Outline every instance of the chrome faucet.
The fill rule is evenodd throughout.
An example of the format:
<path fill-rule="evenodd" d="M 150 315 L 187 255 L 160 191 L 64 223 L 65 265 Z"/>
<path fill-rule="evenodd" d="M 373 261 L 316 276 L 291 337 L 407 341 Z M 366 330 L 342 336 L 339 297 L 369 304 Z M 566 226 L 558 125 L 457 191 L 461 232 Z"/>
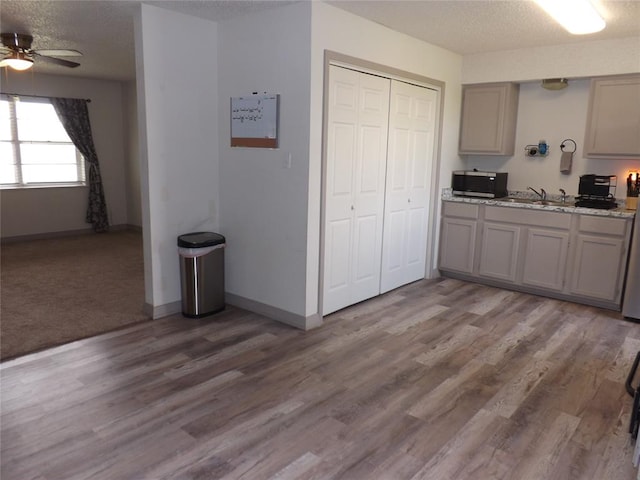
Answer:
<path fill-rule="evenodd" d="M 561 188 L 559 190 L 561 193 L 561 200 L 563 204 L 567 202 L 566 201 L 567 195 L 565 190 Z"/>
<path fill-rule="evenodd" d="M 545 201 L 546 199 L 546 191 L 542 188 L 541 187 L 540 192 L 529 186 L 528 189 L 532 190 L 533 192 L 539 196 L 542 201 Z"/>

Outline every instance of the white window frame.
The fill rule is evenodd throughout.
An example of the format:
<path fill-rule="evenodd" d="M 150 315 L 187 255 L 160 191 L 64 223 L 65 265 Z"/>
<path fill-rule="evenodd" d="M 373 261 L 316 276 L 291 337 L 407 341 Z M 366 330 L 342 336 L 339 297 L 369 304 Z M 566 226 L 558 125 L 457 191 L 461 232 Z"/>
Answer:
<path fill-rule="evenodd" d="M 31 99 L 27 96 L 22 97 L 18 96 L 3 94 L 1 100 L 8 100 L 9 106 L 9 119 L 11 135 L 10 141 L 1 140 L 4 143 L 11 143 L 15 163 L 16 183 L 0 183 L 0 190 L 43 188 L 76 187 L 84 187 L 87 185 L 86 176 L 86 171 L 84 158 L 78 149 L 74 147 L 76 156 L 75 161 L 79 181 L 51 182 L 35 182 L 25 183 L 23 179 L 21 152 L 20 146 L 29 144 L 38 145 L 73 145 L 73 142 L 47 141 L 21 140 L 19 138 L 18 125 L 16 111 L 16 101 L 51 104 L 48 100 L 43 98 L 35 99 Z"/>

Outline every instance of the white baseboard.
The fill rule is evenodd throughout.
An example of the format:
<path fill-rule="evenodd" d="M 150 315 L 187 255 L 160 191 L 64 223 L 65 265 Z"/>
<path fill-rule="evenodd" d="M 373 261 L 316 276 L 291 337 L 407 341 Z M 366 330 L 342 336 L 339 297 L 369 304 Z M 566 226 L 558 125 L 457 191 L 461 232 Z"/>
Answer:
<path fill-rule="evenodd" d="M 182 305 L 181 301 L 178 301 L 154 307 L 148 303 L 144 303 L 143 308 L 143 313 L 148 316 L 155 320 L 176 314 L 181 313 L 182 311 Z"/>
<path fill-rule="evenodd" d="M 227 304 L 232 305 L 259 314 L 276 321 L 307 331 L 321 326 L 323 322 L 321 317 L 317 313 L 307 317 L 289 312 L 266 304 L 230 293 L 225 293 L 225 299 Z"/>
<path fill-rule="evenodd" d="M 227 292 L 225 295 L 225 303 L 248 311 L 262 315 L 270 319 L 307 331 L 322 326 L 322 318 L 318 313 L 307 317 L 299 315 L 265 304 L 233 294 Z M 182 306 L 181 301 L 178 301 L 154 307 L 146 302 L 143 307 L 143 312 L 154 320 L 180 313 L 182 312 Z"/>

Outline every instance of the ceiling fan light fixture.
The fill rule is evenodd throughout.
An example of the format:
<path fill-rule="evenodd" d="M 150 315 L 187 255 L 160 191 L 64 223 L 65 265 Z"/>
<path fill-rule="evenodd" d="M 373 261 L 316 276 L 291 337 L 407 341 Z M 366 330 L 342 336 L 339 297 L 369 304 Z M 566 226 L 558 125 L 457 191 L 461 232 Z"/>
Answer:
<path fill-rule="evenodd" d="M 553 78 L 549 79 L 542 79 L 542 87 L 548 90 L 560 90 L 566 88 L 568 85 L 568 80 L 565 78 Z"/>
<path fill-rule="evenodd" d="M 533 0 L 571 34 L 580 35 L 594 33 L 603 30 L 607 24 L 589 0 Z"/>
<path fill-rule="evenodd" d="M 22 71 L 29 69 L 33 66 L 33 59 L 29 55 L 22 52 L 12 52 L 0 61 L 0 67 L 9 67 L 15 70 Z"/>

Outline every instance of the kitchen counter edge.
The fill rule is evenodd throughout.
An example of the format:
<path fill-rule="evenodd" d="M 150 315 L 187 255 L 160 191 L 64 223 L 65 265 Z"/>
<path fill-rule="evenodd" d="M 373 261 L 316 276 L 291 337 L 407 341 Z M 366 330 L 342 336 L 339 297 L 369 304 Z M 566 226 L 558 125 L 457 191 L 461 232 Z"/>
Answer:
<path fill-rule="evenodd" d="M 487 199 L 483 198 L 455 196 L 445 190 L 441 195 L 441 200 L 451 202 L 477 204 L 491 205 L 509 208 L 529 209 L 538 210 L 559 212 L 606 217 L 629 218 L 635 218 L 636 211 L 618 208 L 616 209 L 605 210 L 571 206 L 573 205 L 560 206 L 562 205 L 544 205 L 528 203 L 518 203 L 506 201 L 505 199 Z"/>

